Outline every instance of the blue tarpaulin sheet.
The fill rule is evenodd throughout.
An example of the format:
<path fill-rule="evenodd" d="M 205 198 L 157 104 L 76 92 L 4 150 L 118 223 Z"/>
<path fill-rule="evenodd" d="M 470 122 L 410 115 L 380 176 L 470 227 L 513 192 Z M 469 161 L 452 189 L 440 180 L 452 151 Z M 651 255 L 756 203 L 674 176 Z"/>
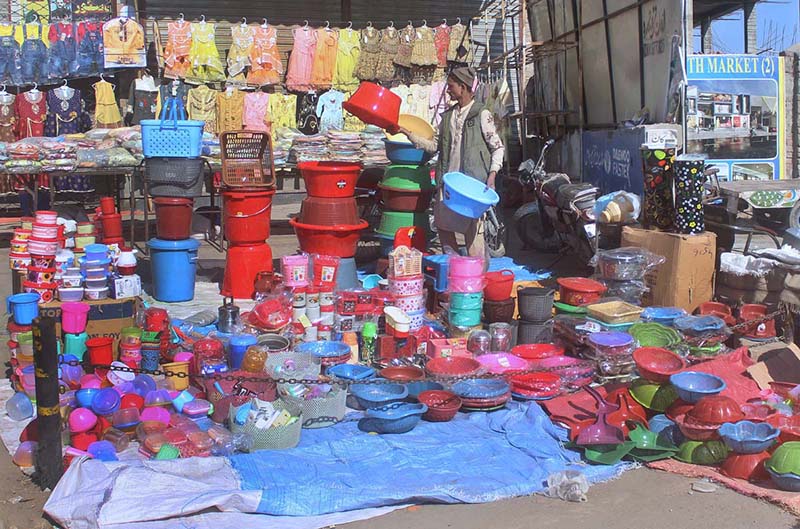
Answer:
<path fill-rule="evenodd" d="M 346 420 L 330 428 L 303 431 L 299 447 L 283 451 L 263 451 L 231 457 L 231 464 L 241 477 L 241 489 L 263 491 L 257 512 L 274 515 L 306 516 L 405 503 L 481 503 L 534 493 L 544 489 L 549 474 L 568 469 L 580 470 L 593 482 L 611 479 L 627 468 L 625 464 L 610 466 L 589 466 L 581 463 L 579 454 L 563 447 L 567 432 L 554 425 L 537 404 L 509 403 L 508 408 L 492 413 L 459 414 L 454 421 L 443 423 L 420 422 L 412 432 L 396 435 L 374 435 L 359 431 L 355 420 Z"/>

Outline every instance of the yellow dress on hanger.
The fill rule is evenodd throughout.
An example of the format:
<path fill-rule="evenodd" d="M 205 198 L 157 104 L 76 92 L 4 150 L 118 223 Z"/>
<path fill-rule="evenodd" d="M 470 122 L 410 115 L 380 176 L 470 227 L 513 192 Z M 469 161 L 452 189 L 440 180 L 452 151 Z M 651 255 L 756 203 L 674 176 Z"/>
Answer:
<path fill-rule="evenodd" d="M 269 103 L 269 113 L 272 123 L 272 130 L 274 131 L 278 128 L 297 128 L 297 120 L 296 116 L 297 102 L 297 96 L 293 94 L 274 93 L 270 94 Z"/>
<path fill-rule="evenodd" d="M 250 54 L 254 45 L 254 31 L 253 27 L 244 24 L 232 25 L 231 30 L 232 44 L 228 52 L 227 60 L 229 76 L 235 78 L 244 73 L 246 68 L 251 65 Z"/>
<path fill-rule="evenodd" d="M 187 99 L 187 111 L 189 119 L 203 121 L 205 122 L 204 130 L 211 134 L 216 134 L 217 117 L 216 108 L 217 108 L 216 99 L 217 92 L 204 85 L 188 90 Z"/>
<path fill-rule="evenodd" d="M 357 65 L 360 52 L 360 32 L 350 28 L 339 30 L 339 38 L 333 82 L 334 88 L 344 91 L 350 91 L 357 87 L 359 83 L 354 73 Z"/>
<path fill-rule="evenodd" d="M 215 28 L 214 24 L 203 22 L 192 23 L 192 43 L 190 51 L 190 58 L 192 65 L 192 77 L 205 81 L 220 81 L 225 79 L 224 68 L 220 59 L 215 40 Z"/>
<path fill-rule="evenodd" d="M 314 88 L 321 89 L 326 89 L 331 88 L 334 74 L 338 43 L 338 34 L 333 30 L 325 28 L 316 29 L 317 37 L 317 41 L 311 75 L 311 84 Z"/>
<path fill-rule="evenodd" d="M 243 126 L 244 93 L 236 88 L 230 91 L 223 91 L 217 95 L 217 131 L 221 134 L 222 132 L 242 130 Z"/>
<path fill-rule="evenodd" d="M 94 84 L 95 95 L 96 99 L 95 118 L 95 124 L 97 128 L 116 128 L 122 126 L 122 118 L 119 106 L 115 98 L 113 85 L 105 80 L 102 80 Z"/>

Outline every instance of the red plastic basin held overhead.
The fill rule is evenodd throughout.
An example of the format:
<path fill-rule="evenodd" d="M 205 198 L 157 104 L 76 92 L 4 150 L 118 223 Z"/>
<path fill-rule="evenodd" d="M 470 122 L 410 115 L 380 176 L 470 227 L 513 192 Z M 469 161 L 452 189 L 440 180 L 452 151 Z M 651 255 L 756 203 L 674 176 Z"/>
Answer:
<path fill-rule="evenodd" d="M 398 124 L 400 111 L 401 98 L 386 88 L 371 82 L 362 82 L 354 94 L 343 105 L 343 109 L 367 123 L 377 126 L 393 134 L 399 132 Z"/>

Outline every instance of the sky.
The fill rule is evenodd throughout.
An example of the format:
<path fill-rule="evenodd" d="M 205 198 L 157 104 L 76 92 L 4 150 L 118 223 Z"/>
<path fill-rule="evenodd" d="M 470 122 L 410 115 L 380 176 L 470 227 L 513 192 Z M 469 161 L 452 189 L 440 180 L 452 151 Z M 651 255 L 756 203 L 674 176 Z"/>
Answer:
<path fill-rule="evenodd" d="M 757 4 L 758 45 L 760 49 L 772 48 L 774 52 L 779 52 L 800 41 L 800 0 L 769 0 L 768 2 Z M 740 10 L 712 23 L 714 50 L 725 53 L 743 53 L 744 46 L 743 14 Z M 699 28 L 695 29 L 695 49 L 700 51 Z M 781 31 L 784 35 L 781 43 Z"/>

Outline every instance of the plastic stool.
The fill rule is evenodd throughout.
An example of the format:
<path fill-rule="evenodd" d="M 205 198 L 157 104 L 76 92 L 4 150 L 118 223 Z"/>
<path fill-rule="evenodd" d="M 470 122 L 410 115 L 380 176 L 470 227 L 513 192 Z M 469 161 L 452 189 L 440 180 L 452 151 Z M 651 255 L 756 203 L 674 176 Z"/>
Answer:
<path fill-rule="evenodd" d="M 448 282 L 449 256 L 445 254 L 438 254 L 436 255 L 423 256 L 422 264 L 423 266 L 423 273 L 426 278 L 430 279 L 434 286 L 434 290 L 438 292 L 443 292 L 447 290 Z"/>

